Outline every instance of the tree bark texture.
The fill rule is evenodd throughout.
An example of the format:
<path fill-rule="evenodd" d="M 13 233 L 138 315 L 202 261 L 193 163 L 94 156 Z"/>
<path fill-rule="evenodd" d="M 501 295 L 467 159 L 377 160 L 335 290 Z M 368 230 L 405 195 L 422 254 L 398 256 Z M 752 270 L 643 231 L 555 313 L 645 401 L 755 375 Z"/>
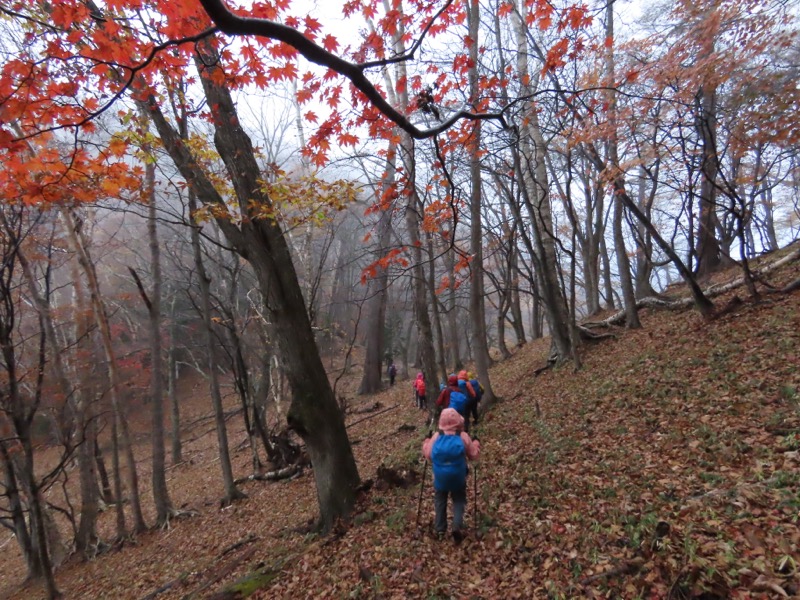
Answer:
<path fill-rule="evenodd" d="M 147 104 L 165 146 L 182 174 L 202 202 L 216 208 L 216 222 L 238 254 L 250 262 L 256 274 L 267 310 L 271 316 L 285 374 L 292 389 L 293 398 L 287 417 L 288 424 L 304 439 L 313 466 L 320 509 L 320 525 L 323 531 L 330 530 L 338 518 L 349 516 L 354 505 L 359 476 L 342 417 L 320 358 L 288 246 L 279 224 L 274 220 L 257 216 L 259 207 L 272 207 L 271 201 L 259 183 L 260 173 L 251 141 L 241 126 L 229 91 L 213 75 L 214 69 L 222 69 L 209 44 L 202 44 L 203 60 L 197 59 L 198 69 L 214 122 L 216 147 L 226 166 L 238 203 L 241 220 L 226 214 L 225 203 L 189 150 L 163 116 L 153 96 L 148 97 Z"/>

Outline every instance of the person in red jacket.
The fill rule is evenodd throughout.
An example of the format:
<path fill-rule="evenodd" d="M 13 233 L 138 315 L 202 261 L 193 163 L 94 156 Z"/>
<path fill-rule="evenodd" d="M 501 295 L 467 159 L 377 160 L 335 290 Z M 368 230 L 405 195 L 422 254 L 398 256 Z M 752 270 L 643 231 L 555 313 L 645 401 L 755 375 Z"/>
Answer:
<path fill-rule="evenodd" d="M 423 410 L 425 409 L 427 404 L 426 391 L 426 387 L 423 373 L 419 371 L 413 385 L 415 395 L 416 405 L 418 409 Z"/>
<path fill-rule="evenodd" d="M 436 401 L 436 406 L 439 413 L 445 408 L 449 407 L 449 398 L 451 391 L 459 391 L 458 383 L 458 379 L 455 374 L 451 374 L 448 378 L 447 386 L 440 393 Z"/>

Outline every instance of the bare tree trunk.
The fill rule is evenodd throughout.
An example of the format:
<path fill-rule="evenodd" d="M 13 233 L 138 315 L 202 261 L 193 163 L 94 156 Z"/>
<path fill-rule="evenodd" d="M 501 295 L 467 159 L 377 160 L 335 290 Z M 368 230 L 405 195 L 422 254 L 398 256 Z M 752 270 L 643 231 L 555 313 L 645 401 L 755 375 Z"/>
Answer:
<path fill-rule="evenodd" d="M 448 276 L 447 307 L 447 314 L 448 336 L 447 343 L 449 362 L 449 366 L 456 371 L 460 370 L 463 364 L 462 360 L 460 338 L 461 340 L 461 333 L 458 328 L 456 292 L 455 252 L 454 248 L 450 248 L 446 253 L 445 257 Z M 454 230 L 452 235 L 456 235 Z"/>
<path fill-rule="evenodd" d="M 170 330 L 168 356 L 167 360 L 168 370 L 167 386 L 171 412 L 171 447 L 172 465 L 182 462 L 182 446 L 180 434 L 180 409 L 177 392 L 178 374 L 176 370 L 175 345 L 176 341 L 175 336 L 176 323 L 175 308 L 175 297 L 173 296 L 170 306 Z"/>
<path fill-rule="evenodd" d="M 91 302 L 103 349 L 105 354 L 110 384 L 110 394 L 114 415 L 113 419 L 120 432 L 121 449 L 125 456 L 127 465 L 128 490 L 135 532 L 142 532 L 147 528 L 141 508 L 135 459 L 133 454 L 128 426 L 119 400 L 120 382 L 118 366 L 105 304 L 102 298 L 94 266 L 82 230 L 69 210 L 63 208 L 61 213 L 64 218 L 68 236 L 86 277 L 89 289 Z M 120 490 L 117 490 L 117 502 L 121 502 Z"/>
<path fill-rule="evenodd" d="M 8 499 L 8 508 L 14 528 L 14 534 L 19 545 L 26 563 L 29 578 L 35 577 L 38 570 L 38 559 L 35 554 L 20 493 L 20 489 L 7 446 L 7 442 L 3 441 L 0 445 L 0 465 L 5 475 L 3 484 L 5 489 L 4 494 Z M 0 419 L 5 417 L 1 414 Z"/>
<path fill-rule="evenodd" d="M 520 289 L 519 252 L 515 236 L 511 238 L 513 243 L 511 260 L 510 264 L 512 289 L 511 290 L 511 311 L 513 318 L 513 324 L 517 346 L 526 344 L 526 337 L 522 313 Z"/>
<path fill-rule="evenodd" d="M 571 328 L 567 303 L 558 280 L 558 268 L 552 221 L 547 170 L 545 161 L 546 145 L 540 129 L 537 109 L 530 103 L 526 103 L 520 133 L 519 152 L 515 153 L 515 167 L 522 175 L 522 194 L 527 211 L 532 224 L 534 248 L 532 247 L 538 286 L 545 308 L 555 357 L 559 362 L 571 359 L 576 349 L 572 346 Z M 519 1 L 517 14 L 513 21 L 518 51 L 517 73 L 522 81 L 534 81 L 529 73 L 528 60 L 528 42 L 525 33 L 525 16 L 527 11 L 523 2 Z M 533 92 L 533 84 L 525 85 L 526 93 Z"/>
<path fill-rule="evenodd" d="M 423 262 L 422 244 L 419 235 L 419 217 L 422 206 L 416 191 L 416 167 L 414 149 L 414 141 L 406 134 L 401 134 L 402 139 L 401 146 L 403 150 L 403 160 L 408 178 L 406 183 L 407 189 L 408 204 L 405 209 L 406 223 L 412 260 L 411 272 L 412 276 L 412 284 L 417 330 L 417 346 L 422 362 L 421 369 L 427 382 L 437 382 L 437 370 L 433 340 L 433 332 L 428 310 L 426 277 Z"/>
<path fill-rule="evenodd" d="M 415 142 L 407 132 L 401 132 L 400 137 L 401 160 L 405 169 L 405 188 L 402 192 L 407 200 L 405 211 L 407 231 L 409 238 L 409 247 L 412 258 L 411 272 L 415 314 L 417 323 L 417 341 L 422 364 L 422 370 L 426 382 L 437 382 L 437 371 L 432 329 L 426 296 L 426 280 L 423 262 L 422 243 L 420 239 L 420 223 L 424 208 L 417 192 L 416 171 Z M 405 53 L 404 28 L 401 20 L 393 37 L 394 49 L 399 54 Z M 403 91 L 398 93 L 398 105 L 405 111 L 409 108 L 408 88 L 404 86 Z M 407 81 L 407 74 L 405 61 L 395 64 L 397 81 Z M 429 399 L 428 406 L 432 410 L 432 404 Z M 384 6 L 388 8 L 388 3 L 384 1 Z"/>
<path fill-rule="evenodd" d="M 29 431 L 23 433 L 18 431 L 24 450 L 25 472 L 27 479 L 26 486 L 29 490 L 30 496 L 29 500 L 33 533 L 36 537 L 41 574 L 44 578 L 48 599 L 56 599 L 62 597 L 57 587 L 53 572 L 53 563 L 51 559 L 51 551 L 56 552 L 55 546 L 60 543 L 60 539 L 48 539 L 48 531 L 55 529 L 55 523 L 45 521 L 53 518 L 46 514 L 43 507 L 44 503 L 40 490 L 35 480 L 33 452 Z"/>
<path fill-rule="evenodd" d="M 624 208 L 620 197 L 615 193 L 613 201 L 614 210 L 613 219 L 613 236 L 626 319 L 626 327 L 630 329 L 640 328 L 640 324 L 631 274 L 630 262 L 625 245 L 622 225 Z M 610 168 L 616 170 L 615 177 L 623 180 L 624 174 L 619 166 L 617 132 L 615 80 L 614 33 L 614 1 L 610 0 L 606 6 L 606 40 L 610 41 L 606 46 L 606 71 L 608 103 L 608 113 L 611 129 L 608 144 L 608 153 Z"/>
<path fill-rule="evenodd" d="M 365 360 L 362 380 L 359 387 L 359 394 L 376 393 L 382 389 L 383 359 L 385 342 L 384 333 L 388 296 L 388 271 L 381 267 L 378 274 L 370 283 L 371 296 L 367 301 L 366 338 Z M 390 142 L 388 150 L 385 169 L 379 189 L 380 197 L 375 200 L 383 204 L 383 198 L 396 186 L 396 172 L 397 146 L 395 142 Z M 393 203 L 388 206 L 383 206 L 377 223 L 378 237 L 377 258 L 381 258 L 386 252 L 390 241 Z"/>
<path fill-rule="evenodd" d="M 75 390 L 69 382 L 60 349 L 58 345 L 49 299 L 42 295 L 27 257 L 19 249 L 17 254 L 30 294 L 40 318 L 50 352 L 52 369 L 56 381 L 65 397 L 74 403 L 74 420 L 79 433 L 77 454 L 81 495 L 81 506 L 80 519 L 75 544 L 78 551 L 86 554 L 97 541 L 96 525 L 98 513 L 98 500 L 94 466 L 93 450 L 95 443 L 95 429 L 90 409 L 86 400 L 85 391 Z"/>
<path fill-rule="evenodd" d="M 762 186 L 760 197 L 760 203 L 764 211 L 764 228 L 767 238 L 767 242 L 764 247 L 768 251 L 773 251 L 778 249 L 778 245 L 777 236 L 775 228 L 774 216 L 774 212 L 773 208 L 774 204 L 772 188 L 766 180 Z"/>
<path fill-rule="evenodd" d="M 148 301 L 147 295 L 142 286 L 140 290 L 148 307 L 151 341 L 151 383 L 150 387 L 152 406 L 152 478 L 153 494 L 156 510 L 156 525 L 166 524 L 173 510 L 166 484 L 164 434 L 162 346 L 161 335 L 161 300 L 162 280 L 157 225 L 155 182 L 155 158 L 151 156 L 145 167 L 145 182 L 148 206 L 148 215 L 147 224 L 153 282 L 152 294 Z M 148 156 L 150 152 L 146 149 Z"/>
<path fill-rule="evenodd" d="M 426 244 L 430 258 L 427 281 L 427 285 L 433 319 L 433 324 L 436 334 L 436 361 L 439 373 L 445 382 L 447 381 L 447 368 L 445 362 L 445 352 L 440 310 L 439 309 L 440 304 L 436 292 L 436 273 L 434 256 L 435 252 L 433 238 L 430 232 L 426 232 Z M 433 385 L 435 382 L 425 382 L 429 385 Z"/>
<path fill-rule="evenodd" d="M 78 460 L 81 497 L 80 520 L 76 537 L 76 550 L 90 557 L 96 553 L 96 547 L 99 541 L 96 531 L 96 525 L 102 497 L 97 484 L 97 472 L 95 468 L 95 448 L 97 444 L 97 412 L 94 404 L 100 396 L 96 379 L 93 375 L 99 370 L 100 361 L 88 359 L 93 364 L 89 370 L 75 360 L 71 374 L 79 380 L 79 389 L 74 389 L 76 422 L 81 432 L 81 444 L 78 449 Z M 75 339 L 79 348 L 90 357 L 95 357 L 97 353 L 96 340 L 90 335 L 92 310 L 86 300 L 77 262 L 71 259 L 73 294 L 75 305 L 73 316 L 75 327 Z M 54 363 L 54 367 L 58 370 L 58 365 Z"/>
<path fill-rule="evenodd" d="M 637 223 L 636 227 L 637 239 L 636 266 L 635 293 L 637 299 L 654 296 L 655 292 L 650 282 L 653 271 L 652 252 L 652 238 L 641 223 Z M 640 167 L 640 172 L 638 180 L 638 194 L 637 202 L 646 218 L 651 220 L 651 212 L 657 189 L 657 176 L 653 178 L 652 185 L 648 194 L 644 165 Z M 658 164 L 655 168 L 656 176 L 658 172 Z"/>
<path fill-rule="evenodd" d="M 272 209 L 272 203 L 260 182 L 260 172 L 251 141 L 242 128 L 229 91 L 224 87 L 219 58 L 207 40 L 197 47 L 203 56 L 196 56 L 196 64 L 214 122 L 216 147 L 225 164 L 243 219 L 235 221 L 226 214 L 226 204 L 180 138 L 164 117 L 152 95 L 146 103 L 164 143 L 181 173 L 201 200 L 218 211 L 217 223 L 238 254 L 250 262 L 256 274 L 266 308 L 270 313 L 284 368 L 293 393 L 293 400 L 287 418 L 288 424 L 304 439 L 314 471 L 320 510 L 320 529 L 328 532 L 338 519 L 347 517 L 354 507 L 359 477 L 342 416 L 322 364 L 285 236 L 276 220 L 260 216 L 261 207 Z"/>
<path fill-rule="evenodd" d="M 482 185 L 480 155 L 481 121 L 474 121 L 472 134 L 469 144 L 471 190 L 470 197 L 470 247 L 472 258 L 470 265 L 471 280 L 470 291 L 470 313 L 472 349 L 479 380 L 484 387 L 482 405 L 483 411 L 496 401 L 489 373 L 491 362 L 488 345 L 484 296 L 484 283 L 482 210 Z M 477 108 L 480 93 L 478 72 L 479 60 L 478 53 L 480 17 L 480 4 L 478 0 L 470 0 L 468 8 L 469 53 L 471 64 L 468 75 L 471 102 Z"/>
<path fill-rule="evenodd" d="M 210 281 L 203 262 L 199 233 L 200 227 L 195 218 L 197 207 L 194 190 L 190 188 L 188 196 L 189 211 L 192 219 L 191 232 L 191 240 L 200 289 L 201 301 L 201 309 L 207 345 L 207 367 L 211 399 L 214 412 L 220 462 L 223 478 L 224 495 L 222 503 L 227 506 L 234 501 L 247 496 L 236 487 L 231 463 L 223 405 L 219 382 L 217 363 L 214 349 L 216 345 L 214 339 L 210 295 Z"/>
<path fill-rule="evenodd" d="M 602 274 L 603 278 L 603 285 L 606 307 L 608 309 L 613 310 L 616 306 L 611 274 L 611 266 L 608 249 L 605 241 L 605 237 L 603 236 L 600 241 L 600 256 L 603 266 L 603 270 Z"/>
<path fill-rule="evenodd" d="M 3 371 L 3 392 L 0 398 L 0 443 L 3 461 L 6 465 L 6 479 L 10 483 L 6 492 L 10 503 L 21 500 L 16 483 L 27 497 L 30 521 L 30 535 L 22 532 L 21 548 L 28 551 L 28 565 L 31 576 L 44 577 L 48 598 L 60 597 L 53 575 L 49 541 L 52 545 L 53 556 L 57 553 L 62 557 L 60 536 L 51 517 L 47 519 L 42 505 L 44 501 L 35 475 L 33 450 L 31 438 L 31 423 L 40 400 L 45 360 L 45 330 L 43 322 L 40 318 L 39 359 L 35 398 L 29 402 L 23 399 L 18 376 L 17 349 L 15 331 L 18 325 L 17 302 L 12 291 L 15 287 L 15 275 L 22 229 L 23 210 L 16 210 L 7 217 L 4 209 L 0 207 L 0 220 L 5 231 L 0 240 L 2 244 L 0 260 L 0 359 Z M 7 418 L 13 425 L 13 432 L 7 432 Z M 13 453 L 7 451 L 6 443 L 14 443 Z"/>
<path fill-rule="evenodd" d="M 695 126 L 702 145 L 700 199 L 697 238 L 697 260 L 696 273 L 701 277 L 711 274 L 720 268 L 722 261 L 719 243 L 716 236 L 719 222 L 716 211 L 717 203 L 717 182 L 718 166 L 716 125 L 717 113 L 717 93 L 716 84 L 706 80 L 698 90 L 695 101 Z M 706 31 L 702 43 L 702 58 L 706 59 L 714 53 L 716 31 Z M 708 22 L 713 23 L 717 18 L 713 15 L 709 15 Z M 717 11 L 714 7 L 708 11 Z"/>
<path fill-rule="evenodd" d="M 115 502 L 114 495 L 111 489 L 110 481 L 101 449 L 95 433 L 93 448 L 93 457 L 96 466 L 101 488 L 98 495 L 107 503 Z M 118 457 L 118 451 L 116 448 L 116 440 L 114 440 L 115 451 Z M 123 517 L 123 532 L 124 530 L 124 515 Z M 122 504 L 120 501 L 116 504 Z M 118 511 L 122 509 L 119 507 Z"/>

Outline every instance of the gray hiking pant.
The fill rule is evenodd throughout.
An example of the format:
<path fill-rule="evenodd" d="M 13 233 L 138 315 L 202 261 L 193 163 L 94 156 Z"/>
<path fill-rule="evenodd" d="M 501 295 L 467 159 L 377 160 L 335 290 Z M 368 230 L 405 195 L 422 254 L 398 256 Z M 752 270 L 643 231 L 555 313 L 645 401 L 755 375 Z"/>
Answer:
<path fill-rule="evenodd" d="M 435 490 L 434 502 L 435 510 L 435 520 L 434 525 L 436 533 L 447 531 L 447 506 L 448 496 L 452 496 L 453 506 L 453 516 L 452 531 L 460 531 L 463 527 L 463 520 L 467 499 L 466 485 L 463 489 L 452 492 Z"/>

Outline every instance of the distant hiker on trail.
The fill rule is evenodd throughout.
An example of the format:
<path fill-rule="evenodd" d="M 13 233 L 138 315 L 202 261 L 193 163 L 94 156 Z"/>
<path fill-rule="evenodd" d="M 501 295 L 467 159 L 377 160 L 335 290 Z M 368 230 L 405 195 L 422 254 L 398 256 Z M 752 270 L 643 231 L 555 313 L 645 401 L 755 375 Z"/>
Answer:
<path fill-rule="evenodd" d="M 473 418 L 473 425 L 477 425 L 478 421 L 478 405 L 482 397 L 484 390 L 476 376 L 473 372 L 469 372 L 468 375 L 469 381 L 475 393 L 475 401 L 471 404 L 470 413 Z"/>
<path fill-rule="evenodd" d="M 397 372 L 396 366 L 395 365 L 393 361 L 389 365 L 388 369 L 388 373 L 390 381 L 390 386 L 394 385 Z"/>
<path fill-rule="evenodd" d="M 475 399 L 477 395 L 475 390 L 471 383 L 469 375 L 466 370 L 461 370 L 458 374 L 458 386 L 461 390 L 464 393 L 471 399 Z"/>
<path fill-rule="evenodd" d="M 423 373 L 419 371 L 413 385 L 415 396 L 415 402 L 418 409 L 423 410 L 427 407 L 426 391 L 426 387 Z"/>
<path fill-rule="evenodd" d="M 457 376 L 454 374 L 450 374 L 446 384 L 441 387 L 440 393 L 435 403 L 439 414 L 445 408 L 449 407 L 449 395 L 453 389 L 458 389 L 458 385 Z"/>
<path fill-rule="evenodd" d="M 448 387 L 441 392 L 436 402 L 437 410 L 441 411 L 442 409 L 453 408 L 457 412 L 465 419 L 464 430 L 469 432 L 469 422 L 466 418 L 470 402 L 471 401 L 467 394 L 460 390 L 458 376 L 452 373 L 448 379 Z"/>
<path fill-rule="evenodd" d="M 472 440 L 468 434 L 462 431 L 464 424 L 464 418 L 452 408 L 444 408 L 438 421 L 439 431 L 423 442 L 422 451 L 424 457 L 432 462 L 435 495 L 434 496 L 435 515 L 434 528 L 437 535 L 442 537 L 447 529 L 447 507 L 448 497 L 452 498 L 453 508 L 452 535 L 455 542 L 460 543 L 463 538 L 463 518 L 467 500 L 467 460 L 477 460 L 480 452 L 480 443 L 477 439 Z"/>

